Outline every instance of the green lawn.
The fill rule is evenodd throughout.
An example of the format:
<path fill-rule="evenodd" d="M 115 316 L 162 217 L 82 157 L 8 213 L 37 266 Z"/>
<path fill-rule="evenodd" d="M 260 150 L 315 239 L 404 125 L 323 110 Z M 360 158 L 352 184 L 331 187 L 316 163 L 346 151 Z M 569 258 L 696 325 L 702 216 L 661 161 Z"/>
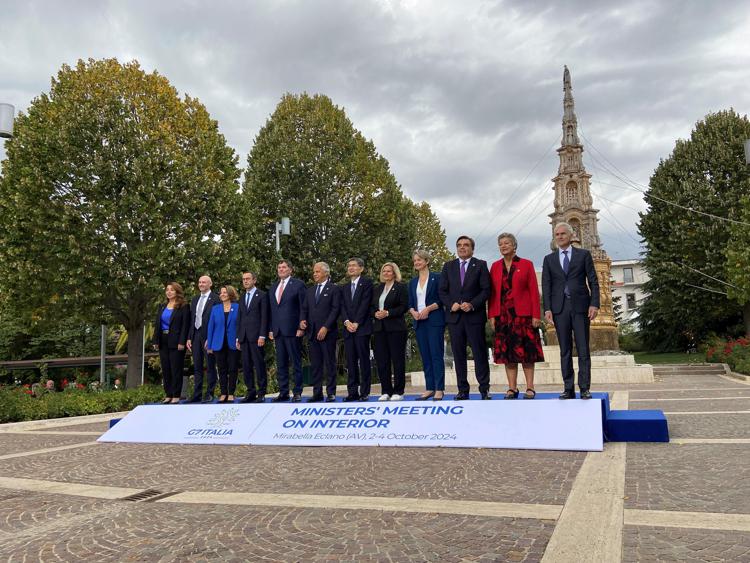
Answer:
<path fill-rule="evenodd" d="M 677 364 L 702 363 L 706 361 L 705 354 L 701 353 L 688 354 L 681 352 L 658 353 L 654 352 L 636 352 L 634 355 L 636 363 L 641 364 Z"/>

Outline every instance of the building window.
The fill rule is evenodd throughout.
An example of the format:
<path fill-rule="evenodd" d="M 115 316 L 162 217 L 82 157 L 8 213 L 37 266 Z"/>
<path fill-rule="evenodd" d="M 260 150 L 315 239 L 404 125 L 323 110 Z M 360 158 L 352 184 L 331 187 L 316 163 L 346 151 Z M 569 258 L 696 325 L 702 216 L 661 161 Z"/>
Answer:
<path fill-rule="evenodd" d="M 634 281 L 633 272 L 633 268 L 623 268 L 624 283 L 633 283 Z"/>
<path fill-rule="evenodd" d="M 636 308 L 636 295 L 633 293 L 627 293 L 626 296 L 626 306 L 627 310 L 630 310 Z"/>

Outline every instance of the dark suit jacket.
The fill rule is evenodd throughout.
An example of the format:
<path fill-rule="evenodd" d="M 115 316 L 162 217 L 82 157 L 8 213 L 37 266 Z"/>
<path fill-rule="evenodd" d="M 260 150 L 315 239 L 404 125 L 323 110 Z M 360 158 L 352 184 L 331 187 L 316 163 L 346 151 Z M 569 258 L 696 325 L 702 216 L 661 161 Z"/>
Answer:
<path fill-rule="evenodd" d="M 302 308 L 305 298 L 306 288 L 303 282 L 297 278 L 289 277 L 282 296 L 281 303 L 277 303 L 276 296 L 279 280 L 273 283 L 268 293 L 269 313 L 269 332 L 273 333 L 274 337 L 283 336 L 295 336 L 302 318 Z"/>
<path fill-rule="evenodd" d="M 384 309 L 388 311 L 389 316 L 381 320 L 374 318 L 374 314 L 379 308 L 379 300 L 384 288 L 384 284 L 380 283 L 373 289 L 370 312 L 373 319 L 373 332 L 393 332 L 406 331 L 407 329 L 404 316 L 408 309 L 408 292 L 406 284 L 395 281 L 384 302 Z"/>
<path fill-rule="evenodd" d="M 220 350 L 223 346 L 225 331 L 229 350 L 236 350 L 237 328 L 237 322 L 239 310 L 239 303 L 231 303 L 229 314 L 225 320 L 224 306 L 220 303 L 213 307 L 210 315 L 207 334 L 207 349 L 212 350 Z"/>
<path fill-rule="evenodd" d="M 372 317 L 370 311 L 373 289 L 373 283 L 371 279 L 360 276 L 354 296 L 351 295 L 351 282 L 341 284 L 341 320 L 359 324 L 356 333 L 351 333 L 347 330 L 344 331 L 344 338 L 350 338 L 354 336 L 366 336 L 372 334 Z"/>
<path fill-rule="evenodd" d="M 553 252 L 545 256 L 543 264 L 542 281 L 543 302 L 545 311 L 550 311 L 554 314 L 558 314 L 562 311 L 564 303 L 564 291 L 566 280 L 570 293 L 573 310 L 578 313 L 587 313 L 589 306 L 600 307 L 599 285 L 591 253 L 585 249 L 569 247 L 573 250 L 567 276 L 565 274 L 560 263 L 558 251 Z"/>
<path fill-rule="evenodd" d="M 189 305 L 186 303 L 181 307 L 173 309 L 169 325 L 169 333 L 167 336 L 167 347 L 175 349 L 180 345 L 185 345 L 186 343 L 189 331 L 189 322 L 192 317 Z M 162 332 L 161 325 L 161 316 L 167 304 L 160 304 L 156 318 L 154 334 L 152 339 L 153 345 L 159 345 L 160 336 Z"/>
<path fill-rule="evenodd" d="M 307 321 L 307 327 L 306 332 L 311 338 L 315 338 L 319 330 L 324 326 L 328 329 L 328 336 L 336 338 L 338 334 L 338 326 L 337 322 L 340 311 L 341 295 L 340 288 L 329 279 L 323 287 L 317 303 L 315 301 L 315 296 L 317 289 L 317 284 L 307 288 L 306 295 L 302 309 L 302 318 Z"/>
<path fill-rule="evenodd" d="M 239 313 L 238 320 L 237 337 L 241 343 L 247 342 L 256 343 L 260 336 L 266 338 L 268 335 L 268 311 L 269 305 L 266 293 L 256 288 L 248 308 L 245 304 L 246 291 L 239 297 Z"/>
<path fill-rule="evenodd" d="M 445 308 L 446 320 L 448 324 L 456 324 L 462 316 L 471 324 L 485 324 L 487 319 L 486 310 L 486 303 L 490 295 L 491 283 L 486 261 L 472 257 L 467 265 L 464 283 L 462 287 L 460 280 L 460 260 L 456 259 L 445 263 L 442 271 L 439 288 L 440 299 Z M 449 312 L 453 303 L 462 303 L 470 302 L 475 310 L 468 312 Z"/>
<path fill-rule="evenodd" d="M 423 324 L 427 326 L 445 326 L 445 317 L 442 305 L 439 296 L 439 287 L 441 276 L 439 273 L 430 272 L 426 288 L 425 304 L 428 306 L 434 303 L 438 304 L 439 308 L 431 312 L 426 320 L 418 321 L 412 319 L 415 329 Z M 409 282 L 409 309 L 417 310 L 418 301 L 417 294 L 417 288 L 419 280 L 418 275 Z"/>
<path fill-rule="evenodd" d="M 219 295 L 212 291 L 209 295 L 203 310 L 201 327 L 199 333 L 202 339 L 207 339 L 207 329 L 212 307 L 220 302 Z M 195 330 L 195 317 L 197 310 L 197 306 L 200 294 L 192 299 L 190 307 L 190 312 L 191 312 L 189 325 L 188 340 L 193 341 Z"/>

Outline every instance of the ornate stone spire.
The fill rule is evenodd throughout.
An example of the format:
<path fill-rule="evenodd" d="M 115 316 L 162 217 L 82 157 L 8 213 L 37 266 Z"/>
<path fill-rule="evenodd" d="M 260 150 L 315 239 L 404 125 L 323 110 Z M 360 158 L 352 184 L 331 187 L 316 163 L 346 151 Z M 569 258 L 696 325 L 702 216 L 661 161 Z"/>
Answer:
<path fill-rule="evenodd" d="M 577 119 L 575 112 L 570 73 L 565 65 L 563 79 L 564 90 L 562 127 L 563 135 L 561 146 L 557 150 L 560 161 L 557 177 L 553 178 L 555 194 L 554 212 L 550 214 L 552 229 L 559 222 L 568 222 L 575 231 L 573 241 L 575 245 L 590 250 L 594 258 L 606 259 L 606 253 L 603 248 L 598 233 L 598 210 L 593 208 L 593 202 L 590 190 L 590 181 L 591 175 L 586 172 L 582 159 L 583 147 L 580 142 L 577 131 Z M 555 249 L 554 235 L 550 247 Z"/>

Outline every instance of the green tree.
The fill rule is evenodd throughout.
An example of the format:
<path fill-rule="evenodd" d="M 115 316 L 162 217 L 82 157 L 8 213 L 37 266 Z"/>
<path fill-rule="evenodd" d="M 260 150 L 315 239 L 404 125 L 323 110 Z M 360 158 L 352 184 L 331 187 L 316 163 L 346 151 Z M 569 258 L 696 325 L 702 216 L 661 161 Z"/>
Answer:
<path fill-rule="evenodd" d="M 642 213 L 639 228 L 647 248 L 645 264 L 651 279 L 645 285 L 648 296 L 640 308 L 640 318 L 645 343 L 653 349 L 678 349 L 695 340 L 701 340 L 709 331 L 726 332 L 741 318 L 743 300 L 736 294 L 727 294 L 727 289 L 740 272 L 746 276 L 748 260 L 732 254 L 729 260 L 726 250 L 738 247 L 733 239 L 738 234 L 729 221 L 718 219 L 743 220 L 742 198 L 750 195 L 750 171 L 744 162 L 743 143 L 750 135 L 750 121 L 731 110 L 710 114 L 697 124 L 688 140 L 678 140 L 670 157 L 660 162 L 651 179 L 645 198 L 649 207 L 647 213 Z"/>
<path fill-rule="evenodd" d="M 746 196 L 741 199 L 737 215 L 740 222 L 730 225 L 730 235 L 726 250 L 726 272 L 729 285 L 727 289 L 729 298 L 737 301 L 743 308 L 743 317 L 745 334 L 750 338 L 750 276 L 747 272 L 750 268 L 750 197 Z"/>
<path fill-rule="evenodd" d="M 282 239 L 281 255 L 292 260 L 300 277 L 309 280 L 311 267 L 315 261 L 324 260 L 331 266 L 334 279 L 344 276 L 346 260 L 352 256 L 362 257 L 373 275 L 384 261 L 392 261 L 410 270 L 412 251 L 417 243 L 420 222 L 428 228 L 426 240 L 434 251 L 445 251 L 444 235 L 426 203 L 417 208 L 402 192 L 385 158 L 378 154 L 373 143 L 356 130 L 344 112 L 325 96 L 296 95 L 286 94 L 258 134 L 248 157 L 244 191 L 252 209 L 260 215 L 260 262 L 268 269 L 260 273 L 262 283 L 269 283 L 275 274 L 275 259 L 274 223 L 283 216 L 291 217 L 292 235 Z"/>
<path fill-rule="evenodd" d="M 416 223 L 416 232 L 417 240 L 415 241 L 414 248 L 421 248 L 429 251 L 432 255 L 431 269 L 437 271 L 441 271 L 443 263 L 456 257 L 447 249 L 445 232 L 441 225 L 439 220 L 427 202 L 422 202 L 418 204 L 413 204 L 414 219 Z"/>
<path fill-rule="evenodd" d="M 116 59 L 79 61 L 74 68 L 64 65 L 52 82 L 50 91 L 34 98 L 26 114 L 20 114 L 15 123 L 15 137 L 6 145 L 7 155 L 0 184 L 0 266 L 11 300 L 20 307 L 44 309 L 48 315 L 64 315 L 72 309 L 92 322 L 122 323 L 129 333 L 127 386 L 134 387 L 140 382 L 142 332 L 166 280 L 191 283 L 205 271 L 220 277 L 236 273 L 241 262 L 253 255 L 251 245 L 242 240 L 243 231 L 236 228 L 241 214 L 236 157 L 201 102 L 186 95 L 182 99 L 164 76 L 144 72 L 136 61 L 121 65 Z"/>

